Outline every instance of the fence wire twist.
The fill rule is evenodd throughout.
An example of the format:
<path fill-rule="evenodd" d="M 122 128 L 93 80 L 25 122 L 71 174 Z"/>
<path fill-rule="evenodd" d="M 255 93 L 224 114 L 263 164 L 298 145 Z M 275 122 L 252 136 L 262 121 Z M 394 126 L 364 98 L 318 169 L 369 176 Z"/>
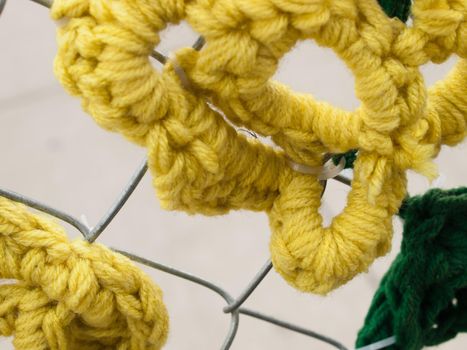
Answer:
<path fill-rule="evenodd" d="M 321 341 L 341 350 L 350 350 L 338 341 L 329 337 L 302 327 L 244 307 L 243 305 L 272 269 L 272 264 L 269 259 L 243 290 L 238 297 L 234 297 L 226 290 L 210 281 L 167 265 L 147 259 L 123 250 L 113 249 L 115 251 L 127 257 L 136 262 L 191 282 L 208 289 L 217 294 L 225 300 L 226 305 L 223 309 L 223 313 L 230 314 L 231 319 L 229 330 L 220 349 L 225 350 L 230 348 L 237 334 L 241 315 L 245 315 Z M 10 190 L 0 188 L 0 196 L 22 203 L 30 207 L 53 216 L 75 227 L 88 242 L 92 243 L 101 235 L 123 207 L 148 170 L 146 158 L 137 169 L 113 204 L 95 226 L 90 227 L 86 222 L 56 208 L 51 207 L 36 200 Z M 162 64 L 167 62 L 168 58 L 157 50 L 150 55 Z M 50 8 L 53 0 L 30 0 L 40 5 Z M 204 39 L 200 36 L 192 47 L 198 50 L 204 45 Z M 371 347 L 365 347 L 365 350 L 375 350 L 383 348 L 388 345 L 374 343 Z M 338 174 L 334 179 L 349 186 L 350 180 Z M 5 6 L 7 0 L 0 0 L 0 16 Z"/>

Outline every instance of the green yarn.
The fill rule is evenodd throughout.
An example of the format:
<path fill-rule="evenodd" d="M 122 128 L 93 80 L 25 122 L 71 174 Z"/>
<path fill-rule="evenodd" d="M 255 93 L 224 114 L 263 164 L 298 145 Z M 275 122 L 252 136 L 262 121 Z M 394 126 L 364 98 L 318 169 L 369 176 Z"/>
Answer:
<path fill-rule="evenodd" d="M 380 5 L 388 16 L 392 18 L 395 17 L 399 18 L 401 21 L 406 22 L 408 18 L 410 11 L 411 4 L 412 0 L 378 0 Z M 346 160 L 346 164 L 345 168 L 353 168 L 353 164 L 356 158 L 356 150 L 352 150 L 346 153 L 340 154 L 333 157 L 333 161 L 336 166 L 339 162 L 343 156 Z"/>
<path fill-rule="evenodd" d="M 396 344 L 384 349 L 399 350 L 417 350 L 423 347 L 436 345 L 455 337 L 458 333 L 467 332 L 467 187 L 445 191 L 437 189 L 431 190 L 422 196 L 413 197 L 406 200 L 401 208 L 399 215 L 405 220 L 401 251 L 384 277 L 374 297 L 363 327 L 358 334 L 357 347 L 361 347 L 395 335 L 397 340 Z"/>
<path fill-rule="evenodd" d="M 406 22 L 408 18 L 410 11 L 411 4 L 412 0 L 378 0 L 379 4 L 384 10 L 387 15 L 392 18 L 395 17 L 399 18 L 401 21 Z"/>
<path fill-rule="evenodd" d="M 356 160 L 357 156 L 357 150 L 348 151 L 350 152 L 334 155 L 332 158 L 334 165 L 338 165 L 340 162 L 343 157 L 345 160 L 345 169 L 353 168 L 355 160 Z"/>

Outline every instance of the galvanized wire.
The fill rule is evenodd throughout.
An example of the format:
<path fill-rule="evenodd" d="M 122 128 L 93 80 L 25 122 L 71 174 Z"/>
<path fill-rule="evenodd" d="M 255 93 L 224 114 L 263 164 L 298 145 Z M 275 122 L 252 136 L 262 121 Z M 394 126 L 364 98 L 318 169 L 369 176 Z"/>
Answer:
<path fill-rule="evenodd" d="M 222 311 L 231 315 L 230 328 L 220 349 L 229 349 L 233 342 L 239 326 L 240 315 L 246 315 L 319 340 L 341 350 L 349 350 L 338 341 L 326 336 L 282 320 L 277 319 L 259 312 L 241 307 L 272 269 L 272 262 L 268 260 L 243 290 L 237 299 L 223 288 L 209 281 L 195 275 L 179 270 L 167 265 L 147 259 L 126 251 L 114 249 L 118 253 L 126 256 L 132 260 L 150 267 L 194 283 L 210 290 L 222 297 L 227 304 Z M 138 167 L 125 187 L 105 214 L 94 227 L 89 227 L 83 220 L 36 200 L 10 190 L 0 189 L 0 196 L 22 203 L 30 207 L 53 216 L 75 227 L 87 241 L 94 242 L 105 230 L 108 225 L 116 216 L 136 188 L 147 171 L 147 163 L 145 159 Z"/>
<path fill-rule="evenodd" d="M 342 343 L 329 337 L 293 324 L 241 306 L 243 305 L 272 269 L 272 264 L 270 260 L 265 263 L 253 278 L 236 298 L 220 286 L 202 278 L 161 263 L 147 259 L 126 251 L 115 249 L 113 250 L 125 256 L 134 261 L 206 288 L 217 294 L 226 301 L 226 305 L 222 310 L 231 317 L 230 326 L 223 343 L 220 347 L 221 350 L 229 349 L 233 343 L 239 327 L 240 320 L 242 315 L 248 316 L 318 340 L 328 344 L 333 347 L 342 350 L 349 350 Z M 86 241 L 92 243 L 101 235 L 116 216 L 137 187 L 148 170 L 146 158 L 138 167 L 131 178 L 105 214 L 94 227 L 90 227 L 83 219 L 79 219 L 65 212 L 36 200 L 10 190 L 0 188 L 0 196 L 22 203 L 30 207 L 53 216 L 69 224 L 78 230 Z M 152 57 L 164 65 L 168 60 L 167 56 L 157 51 L 153 51 Z M 192 47 L 198 50 L 204 46 L 204 39 L 200 36 Z M 350 186 L 350 179 L 338 174 L 338 176 L 333 179 Z M 52 0 L 30 0 L 49 8 L 52 4 Z M 375 342 L 370 349 L 374 350 L 383 348 L 389 345 L 380 346 Z M 3 11 L 6 0 L 0 0 L 0 16 Z M 323 182 L 325 188 L 326 182 Z"/>

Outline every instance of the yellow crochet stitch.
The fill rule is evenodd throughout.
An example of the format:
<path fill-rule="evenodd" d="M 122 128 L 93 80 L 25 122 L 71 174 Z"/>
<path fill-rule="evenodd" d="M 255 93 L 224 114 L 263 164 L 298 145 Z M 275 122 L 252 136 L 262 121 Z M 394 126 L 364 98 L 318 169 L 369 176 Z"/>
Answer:
<path fill-rule="evenodd" d="M 51 13 L 54 19 L 69 18 L 68 23 L 58 31 L 59 50 L 55 63 L 55 73 L 69 92 L 82 97 L 83 106 L 103 128 L 121 133 L 131 140 L 148 148 L 149 164 L 161 204 L 168 209 L 213 215 L 241 208 L 268 212 L 272 228 L 271 251 L 274 267 L 287 281 L 300 290 L 324 294 L 341 285 L 366 269 L 375 258 L 386 253 L 390 247 L 393 217 L 406 193 L 406 169 L 415 169 L 433 178 L 436 169 L 430 163 L 442 144 L 454 145 L 466 137 L 467 100 L 466 0 L 416 0 L 413 7 L 414 25 L 409 28 L 396 19 L 388 19 L 375 0 L 99 0 L 55 0 Z M 298 40 L 312 38 L 322 45 L 333 48 L 355 74 L 357 95 L 363 104 L 356 112 L 343 111 L 303 94 L 294 94 L 286 87 L 270 80 L 281 58 Z M 321 165 L 324 153 L 344 152 L 355 148 L 359 150 L 347 206 L 326 229 L 318 212 L 322 187 L 316 176 L 297 173 L 288 166 L 287 159 L 311 166 Z M 185 18 L 207 41 L 204 50 L 183 49 L 176 53 L 177 63 L 185 72 L 191 84 L 188 92 L 169 61 L 160 74 L 150 65 L 149 54 L 159 42 L 159 33 L 169 23 L 176 23 Z M 450 76 L 427 92 L 418 67 L 430 60 L 441 62 L 454 53 L 462 58 Z M 284 151 L 278 151 L 238 134 L 222 117 L 205 103 L 210 100 L 234 122 L 271 137 Z"/>
<path fill-rule="evenodd" d="M 17 279 L 15 283 L 0 284 L 0 335 L 5 336 L 15 335 L 13 343 L 16 350 L 99 350 L 104 349 L 151 350 L 160 349 L 165 342 L 168 330 L 168 317 L 159 288 L 124 256 L 115 253 L 99 244 L 90 244 L 81 240 L 69 242 L 62 228 L 50 219 L 33 215 L 22 205 L 0 196 L 0 279 Z"/>

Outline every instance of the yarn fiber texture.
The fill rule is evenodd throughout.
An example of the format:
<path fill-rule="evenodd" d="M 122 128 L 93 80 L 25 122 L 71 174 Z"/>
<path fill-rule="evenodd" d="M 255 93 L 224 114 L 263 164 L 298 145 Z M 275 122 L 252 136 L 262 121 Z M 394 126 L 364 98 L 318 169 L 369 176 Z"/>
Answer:
<path fill-rule="evenodd" d="M 455 145 L 466 136 L 467 96 L 466 2 L 462 0 L 416 0 L 412 9 L 414 24 L 410 27 L 386 15 L 376 0 L 307 1 L 303 0 L 54 0 L 52 18 L 69 20 L 58 32 L 59 48 L 55 63 L 55 73 L 68 92 L 81 98 L 84 109 L 105 129 L 121 133 L 130 140 L 147 148 L 150 169 L 158 196 L 164 208 L 208 215 L 222 214 L 234 209 L 265 211 L 269 216 L 272 233 L 270 247 L 274 267 L 291 285 L 302 291 L 325 294 L 366 270 L 373 260 L 389 251 L 392 232 L 392 219 L 406 194 L 406 170 L 413 169 L 432 177 L 436 172 L 431 162 L 442 144 Z M 355 74 L 356 92 L 363 105 L 354 112 L 343 111 L 306 94 L 298 94 L 271 79 L 281 59 L 298 41 L 312 39 L 321 45 L 332 48 Z M 326 153 L 345 153 L 351 150 L 359 150 L 354 166 L 354 177 L 346 208 L 325 228 L 319 211 L 322 186 L 316 176 L 292 171 L 289 161 L 313 167 L 321 166 Z M 152 67 L 149 56 L 160 40 L 159 34 L 167 25 L 185 20 L 207 40 L 201 52 L 188 48 L 180 49 L 160 72 Z M 453 54 L 460 56 L 459 63 L 446 79 L 427 91 L 418 67 L 430 61 L 441 62 Z M 282 149 L 278 150 L 236 132 L 224 117 L 234 124 L 271 138 Z M 181 80 L 175 68 L 187 75 Z"/>
<path fill-rule="evenodd" d="M 379 3 L 384 11 L 389 17 L 393 18 L 395 17 L 399 19 L 403 22 L 406 22 L 408 18 L 410 12 L 410 8 L 412 0 L 378 0 Z M 357 151 L 352 149 L 351 151 L 333 156 L 333 163 L 337 166 L 343 157 L 345 161 L 345 169 L 351 169 L 356 159 Z"/>
<path fill-rule="evenodd" d="M 407 21 L 410 11 L 412 0 L 378 0 L 378 1 L 384 10 L 387 15 L 391 17 L 395 17 L 399 18 L 403 22 Z"/>
<path fill-rule="evenodd" d="M 437 189 L 431 190 L 422 196 L 413 197 L 407 200 L 402 207 L 400 214 L 404 221 L 404 230 L 401 251 L 384 277 L 375 295 L 363 326 L 358 335 L 357 347 L 371 344 L 379 340 L 395 335 L 398 343 L 386 349 L 417 350 L 427 346 L 434 346 L 455 337 L 458 333 L 467 332 L 467 187 L 445 191 Z"/>
<path fill-rule="evenodd" d="M 160 349 L 165 342 L 168 331 L 168 317 L 159 288 L 124 256 L 115 253 L 100 244 L 90 244 L 82 240 L 68 241 L 63 229 L 49 218 L 34 215 L 21 205 L 0 196 L 0 279 L 16 279 L 0 284 L 0 335 L 14 337 L 13 344 L 17 350 L 153 350 Z"/>

